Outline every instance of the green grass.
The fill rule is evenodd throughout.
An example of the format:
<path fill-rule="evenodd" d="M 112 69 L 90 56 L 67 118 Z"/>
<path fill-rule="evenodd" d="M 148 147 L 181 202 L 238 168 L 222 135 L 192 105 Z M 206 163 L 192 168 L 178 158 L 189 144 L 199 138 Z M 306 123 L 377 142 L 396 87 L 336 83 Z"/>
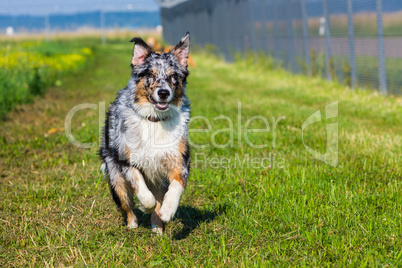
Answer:
<path fill-rule="evenodd" d="M 0 124 L 0 266 L 7 266 L 154 266 L 282 266 L 297 265 L 320 266 L 400 266 L 402 262 L 402 214 L 402 99 L 382 96 L 372 91 L 352 91 L 339 84 L 326 82 L 321 79 L 298 76 L 248 61 L 228 64 L 201 53 L 194 56 L 197 66 L 192 68 L 187 91 L 192 103 L 192 116 L 202 116 L 211 122 L 211 132 L 190 132 L 191 143 L 209 145 L 203 149 L 192 148 L 192 169 L 188 184 L 175 219 L 166 226 L 165 235 L 159 238 L 150 231 L 149 215 L 138 213 L 141 226 L 135 230 L 127 230 L 110 196 L 106 180 L 99 171 L 100 164 L 96 148 L 78 149 L 70 143 L 62 130 L 66 115 L 71 108 L 80 103 L 111 103 L 118 89 L 126 85 L 130 72 L 131 44 L 111 41 L 106 48 L 96 47 L 94 61 L 83 71 L 65 78 L 61 87 L 51 88 L 46 96 L 9 114 L 7 121 Z M 339 164 L 334 168 L 310 156 L 303 145 L 301 128 L 306 119 L 318 109 L 325 119 L 324 106 L 339 100 L 339 116 L 310 126 L 305 131 L 305 143 L 323 153 L 326 142 L 326 124 L 339 122 Z M 82 142 L 98 142 L 98 110 L 87 109 L 79 112 L 73 118 L 73 135 Z M 255 144 L 268 144 L 267 148 L 257 149 L 247 144 L 244 133 L 238 133 L 238 124 L 243 131 L 247 120 L 254 116 L 266 117 L 272 130 L 267 133 L 249 133 L 249 139 Z M 239 166 L 236 159 L 260 159 L 271 154 L 270 169 L 257 164 Z M 208 125 L 201 119 L 191 122 L 191 130 L 208 130 Z M 228 120 L 215 118 L 221 115 L 229 116 L 236 130 L 232 137 L 224 128 L 231 128 Z M 262 121 L 253 121 L 248 128 L 263 128 Z M 278 124 L 274 135 L 272 121 L 285 116 Z M 216 166 L 216 161 L 228 158 L 224 164 L 226 168 Z M 241 123 L 238 119 L 238 102 L 241 102 Z M 229 144 L 225 149 L 212 146 L 213 142 L 220 145 Z"/>
<path fill-rule="evenodd" d="M 48 87 L 61 84 L 61 77 L 72 71 L 78 70 L 84 66 L 86 61 L 91 57 L 92 53 L 91 49 L 75 41 L 53 40 L 52 42 L 40 41 L 28 41 L 18 42 L 14 40 L 0 39 L 0 89 L 0 120 L 4 118 L 9 111 L 20 104 L 25 103 L 32 102 L 33 98 L 38 95 L 42 96 Z"/>

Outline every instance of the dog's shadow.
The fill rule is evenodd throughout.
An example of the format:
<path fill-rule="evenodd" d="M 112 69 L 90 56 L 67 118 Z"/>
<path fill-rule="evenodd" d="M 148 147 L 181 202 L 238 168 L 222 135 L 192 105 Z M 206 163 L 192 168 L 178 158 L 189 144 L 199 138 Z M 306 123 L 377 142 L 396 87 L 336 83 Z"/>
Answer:
<path fill-rule="evenodd" d="M 187 238 L 190 233 L 194 230 L 202 224 L 200 223 L 211 221 L 226 211 L 226 205 L 224 204 L 211 209 L 202 210 L 188 205 L 183 206 L 179 206 L 174 219 L 178 219 L 182 224 L 183 228 L 172 236 L 174 240 L 181 240 Z M 135 209 L 135 213 L 139 220 L 139 224 L 148 228 L 151 228 L 150 221 L 150 215 L 144 213 L 138 209 Z"/>
<path fill-rule="evenodd" d="M 180 240 L 184 239 L 195 229 L 200 226 L 201 223 L 211 221 L 221 214 L 225 213 L 226 209 L 226 205 L 220 205 L 214 209 L 208 210 L 201 210 L 192 206 L 180 206 L 176 214 L 176 218 L 183 224 L 183 228 L 179 232 L 174 235 L 174 240 Z"/>

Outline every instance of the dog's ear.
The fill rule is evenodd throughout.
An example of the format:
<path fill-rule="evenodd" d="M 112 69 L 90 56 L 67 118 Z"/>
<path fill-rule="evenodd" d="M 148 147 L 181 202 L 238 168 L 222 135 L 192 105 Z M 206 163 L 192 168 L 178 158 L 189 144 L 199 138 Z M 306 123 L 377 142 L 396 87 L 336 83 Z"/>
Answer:
<path fill-rule="evenodd" d="M 187 67 L 187 60 L 189 55 L 190 43 L 190 34 L 188 31 L 185 36 L 181 39 L 179 43 L 173 48 L 172 52 L 177 58 L 179 62 L 182 66 Z"/>
<path fill-rule="evenodd" d="M 133 53 L 131 61 L 131 66 L 133 67 L 137 65 L 141 65 L 145 60 L 147 56 L 151 53 L 152 49 L 147 45 L 145 41 L 138 37 L 134 37 L 130 42 L 134 42 L 134 44 Z"/>

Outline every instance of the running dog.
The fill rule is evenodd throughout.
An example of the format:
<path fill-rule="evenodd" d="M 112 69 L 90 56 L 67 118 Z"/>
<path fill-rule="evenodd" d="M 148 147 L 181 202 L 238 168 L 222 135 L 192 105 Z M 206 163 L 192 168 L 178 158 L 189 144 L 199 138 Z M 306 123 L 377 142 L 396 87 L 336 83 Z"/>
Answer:
<path fill-rule="evenodd" d="M 112 196 L 117 205 L 127 216 L 127 227 L 132 228 L 138 228 L 138 221 L 133 211 L 134 207 L 133 197 L 135 193 L 140 204 L 140 209 L 146 213 L 151 213 L 151 224 L 154 231 L 159 234 L 163 233 L 164 222 L 169 222 L 174 216 L 178 207 L 181 196 L 186 186 L 190 168 L 190 156 L 188 140 L 188 126 L 190 118 L 190 103 L 185 94 L 186 80 L 189 74 L 187 66 L 190 44 L 190 36 L 188 32 L 173 49 L 166 53 L 156 53 L 140 38 L 136 37 L 131 40 L 134 44 L 133 53 L 131 61 L 132 71 L 131 77 L 126 88 L 120 90 L 116 99 L 111 105 L 106 115 L 105 125 L 103 130 L 100 154 L 102 161 L 101 169 L 108 178 Z"/>

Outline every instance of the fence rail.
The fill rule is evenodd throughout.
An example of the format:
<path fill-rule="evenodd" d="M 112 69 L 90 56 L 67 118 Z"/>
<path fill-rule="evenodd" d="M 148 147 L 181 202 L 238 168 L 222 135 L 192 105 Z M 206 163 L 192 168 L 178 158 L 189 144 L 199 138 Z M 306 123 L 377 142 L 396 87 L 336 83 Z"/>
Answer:
<path fill-rule="evenodd" d="M 378 89 L 381 93 L 402 94 L 402 1 L 398 0 L 190 0 L 169 8 L 161 8 L 164 39 L 173 44 L 187 31 L 191 32 L 193 42 L 201 46 L 212 44 L 224 55 L 227 60 L 232 60 L 234 52 L 262 51 L 273 56 L 277 64 L 293 72 L 314 75 L 321 75 L 329 80 L 337 80 L 353 87 L 364 87 Z"/>

